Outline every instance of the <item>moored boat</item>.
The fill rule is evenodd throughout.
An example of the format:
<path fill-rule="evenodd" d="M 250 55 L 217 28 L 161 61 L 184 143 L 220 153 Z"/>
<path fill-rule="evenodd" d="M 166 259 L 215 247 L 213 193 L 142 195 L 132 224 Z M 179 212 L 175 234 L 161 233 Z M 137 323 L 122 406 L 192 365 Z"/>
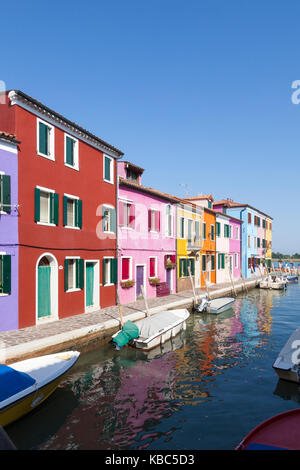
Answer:
<path fill-rule="evenodd" d="M 134 324 L 129 321 L 124 324 L 123 328 L 112 336 L 112 340 L 116 348 L 119 349 L 127 344 L 143 350 L 150 350 L 174 337 L 181 331 L 186 329 L 186 321 L 190 315 L 187 309 L 177 309 L 175 310 L 169 310 L 156 313 L 134 323 Z M 130 333 L 127 341 L 124 337 L 124 334 L 127 335 L 127 328 L 130 327 Z"/>
<path fill-rule="evenodd" d="M 231 308 L 236 299 L 235 298 L 227 297 L 219 298 L 211 300 L 209 300 L 206 296 L 202 298 L 201 303 L 196 306 L 195 310 L 200 313 L 205 312 L 213 314 L 219 314 Z"/>
<path fill-rule="evenodd" d="M 287 282 L 287 281 L 280 277 L 275 275 L 270 275 L 264 279 L 260 281 L 259 286 L 260 288 L 265 289 L 283 290 L 286 288 Z"/>
<path fill-rule="evenodd" d="M 0 425 L 5 426 L 17 420 L 34 409 L 53 393 L 70 369 L 76 362 L 80 354 L 77 350 L 42 356 L 21 361 L 9 365 L 0 365 Z"/>
<path fill-rule="evenodd" d="M 298 282 L 298 276 L 296 275 L 287 275 L 286 278 L 288 283 L 291 283 Z"/>
<path fill-rule="evenodd" d="M 266 420 L 253 429 L 241 442 L 236 448 L 236 450 L 300 450 L 300 409 L 296 409 L 278 414 Z"/>
<path fill-rule="evenodd" d="M 294 331 L 280 352 L 273 365 L 273 367 L 277 374 L 281 379 L 290 381 L 298 383 L 299 381 L 298 377 L 299 369 L 300 358 L 298 358 L 299 353 L 300 339 L 300 327 Z"/>

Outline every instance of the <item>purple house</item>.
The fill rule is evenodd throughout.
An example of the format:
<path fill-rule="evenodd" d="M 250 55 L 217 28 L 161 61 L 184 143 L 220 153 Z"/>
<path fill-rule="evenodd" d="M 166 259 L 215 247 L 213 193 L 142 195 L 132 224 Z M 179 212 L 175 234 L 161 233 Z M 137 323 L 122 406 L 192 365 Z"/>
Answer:
<path fill-rule="evenodd" d="M 5 331 L 18 329 L 18 143 L 13 135 L 0 131 L 0 331 Z"/>

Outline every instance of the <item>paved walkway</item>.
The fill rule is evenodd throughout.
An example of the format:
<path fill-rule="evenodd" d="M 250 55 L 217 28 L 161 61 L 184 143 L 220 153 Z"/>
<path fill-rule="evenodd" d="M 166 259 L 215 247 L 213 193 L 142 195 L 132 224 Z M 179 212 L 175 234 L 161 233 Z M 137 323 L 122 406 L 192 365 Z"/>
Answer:
<path fill-rule="evenodd" d="M 57 351 L 83 344 L 96 339 L 109 341 L 112 334 L 120 328 L 120 313 L 118 305 L 96 311 L 82 314 L 18 330 L 4 332 L 0 333 L 0 363 L 10 363 L 25 358 Z M 162 297 L 158 297 L 146 300 L 150 314 L 166 309 L 192 306 L 194 299 L 193 290 L 189 290 Z M 139 300 L 133 303 L 122 306 L 123 320 L 129 319 L 135 321 L 146 316 L 146 308 L 144 300 Z M 232 294 L 232 283 L 225 283 L 211 286 L 209 290 L 211 298 Z M 257 280 L 252 278 L 244 281 L 249 288 L 255 287 Z M 237 291 L 243 290 L 244 285 L 239 281 L 234 284 Z M 206 293 L 205 289 L 197 289 L 196 293 L 200 298 Z"/>

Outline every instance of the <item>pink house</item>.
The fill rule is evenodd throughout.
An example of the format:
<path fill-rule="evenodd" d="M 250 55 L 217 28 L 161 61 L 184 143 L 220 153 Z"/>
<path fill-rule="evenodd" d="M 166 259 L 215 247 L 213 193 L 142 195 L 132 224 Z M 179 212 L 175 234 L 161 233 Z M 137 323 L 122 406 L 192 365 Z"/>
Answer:
<path fill-rule="evenodd" d="M 231 236 L 229 239 L 229 251 L 231 256 L 232 262 L 232 267 L 233 279 L 239 279 L 241 275 L 241 239 L 242 221 L 231 217 L 229 222 L 232 227 L 232 231 Z"/>
<path fill-rule="evenodd" d="M 176 198 L 172 196 L 151 188 L 146 187 L 141 184 L 143 169 L 126 161 L 118 162 L 119 187 L 118 192 L 118 289 L 120 302 L 124 304 L 133 302 L 142 296 L 142 285 L 147 298 L 165 295 L 176 291 L 176 235 L 175 231 L 176 209 Z"/>

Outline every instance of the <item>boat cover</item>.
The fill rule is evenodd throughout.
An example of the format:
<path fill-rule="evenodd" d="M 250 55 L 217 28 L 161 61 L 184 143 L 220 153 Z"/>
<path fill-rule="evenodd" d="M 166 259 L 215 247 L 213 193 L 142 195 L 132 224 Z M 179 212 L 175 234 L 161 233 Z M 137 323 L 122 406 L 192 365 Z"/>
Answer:
<path fill-rule="evenodd" d="M 180 317 L 174 313 L 169 311 L 163 311 L 165 312 L 160 312 L 144 319 L 137 321 L 136 324 L 139 329 L 139 336 L 145 339 L 149 338 L 159 333 L 159 331 L 166 329 L 170 327 L 184 319 Z"/>
<path fill-rule="evenodd" d="M 119 332 L 117 336 L 113 338 L 113 341 L 119 349 L 129 343 L 129 341 L 139 336 L 139 330 L 137 326 L 132 322 L 129 319 L 123 326 L 121 331 Z"/>
<path fill-rule="evenodd" d="M 16 370 L 6 365 L 0 365 L 0 401 L 5 400 L 19 392 L 24 390 L 33 385 L 36 381 L 32 377 L 25 373 Z"/>
<path fill-rule="evenodd" d="M 228 304 L 233 303 L 233 301 L 236 299 L 225 297 L 223 298 L 219 298 L 215 299 L 210 302 L 210 307 L 214 308 L 215 309 L 219 309 L 223 307 Z"/>

